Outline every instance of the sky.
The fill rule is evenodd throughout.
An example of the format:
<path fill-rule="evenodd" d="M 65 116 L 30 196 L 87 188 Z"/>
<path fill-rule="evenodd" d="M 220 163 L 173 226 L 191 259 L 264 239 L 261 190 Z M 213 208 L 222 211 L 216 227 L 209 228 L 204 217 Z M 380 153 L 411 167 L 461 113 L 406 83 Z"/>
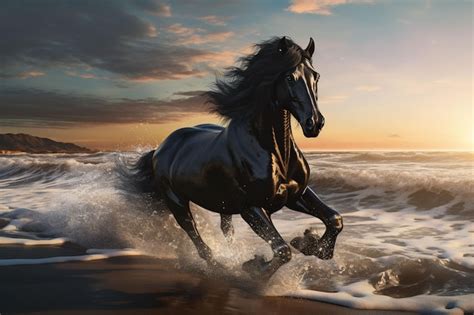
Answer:
<path fill-rule="evenodd" d="M 173 129 L 204 123 L 223 123 L 220 118 L 207 112 L 201 93 L 209 89 L 228 67 L 236 64 L 238 58 L 251 53 L 254 44 L 276 36 L 288 36 L 304 48 L 312 36 L 317 44 L 313 64 L 321 76 L 318 89 L 320 109 L 326 119 L 326 125 L 318 138 L 304 138 L 297 123 L 293 123 L 296 141 L 302 148 L 312 150 L 474 150 L 472 82 L 473 1 L 359 0 L 230 0 L 226 1 L 90 0 L 74 1 L 52 0 L 3 0 L 0 6 L 0 133 L 27 133 L 105 150 L 119 150 L 158 145 Z"/>

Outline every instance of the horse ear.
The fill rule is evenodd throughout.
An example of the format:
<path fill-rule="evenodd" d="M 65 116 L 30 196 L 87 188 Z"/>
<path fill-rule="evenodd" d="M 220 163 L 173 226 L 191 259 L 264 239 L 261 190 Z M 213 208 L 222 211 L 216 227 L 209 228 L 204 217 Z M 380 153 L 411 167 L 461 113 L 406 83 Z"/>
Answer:
<path fill-rule="evenodd" d="M 283 36 L 280 40 L 278 46 L 278 50 L 281 54 L 285 54 L 288 50 L 290 44 L 286 36 Z"/>
<path fill-rule="evenodd" d="M 310 40 L 308 45 L 305 50 L 310 57 L 312 57 L 313 54 L 315 49 L 315 45 L 314 41 L 312 37 L 310 37 Z"/>

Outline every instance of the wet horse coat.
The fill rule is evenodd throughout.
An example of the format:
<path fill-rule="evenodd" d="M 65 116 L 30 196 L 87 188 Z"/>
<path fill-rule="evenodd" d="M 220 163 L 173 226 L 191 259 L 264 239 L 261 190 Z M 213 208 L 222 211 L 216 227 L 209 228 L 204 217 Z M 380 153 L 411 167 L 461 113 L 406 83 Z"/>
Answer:
<path fill-rule="evenodd" d="M 293 210 L 318 217 L 327 227 L 321 239 L 310 237 L 303 241 L 295 239 L 292 244 L 305 255 L 314 255 L 322 259 L 332 259 L 337 234 L 342 230 L 342 218 L 337 212 L 322 202 L 314 192 L 307 186 L 310 170 L 303 154 L 294 141 L 290 121 L 292 115 L 297 119 L 306 137 L 316 137 L 324 125 L 324 119 L 317 106 L 317 83 L 319 75 L 312 66 L 311 57 L 314 50 L 314 43 L 312 39 L 305 51 L 284 36 L 258 45 L 258 51 L 242 60 L 243 68 L 235 68 L 226 74 L 232 82 L 217 81 L 216 90 L 206 93 L 213 105 L 213 110 L 230 121 L 226 127 L 208 124 L 176 130 L 155 150 L 143 156 L 137 165 L 138 172 L 146 175 L 151 187 L 163 198 L 179 224 L 188 234 L 198 250 L 199 255 L 211 264 L 217 264 L 213 258 L 211 249 L 206 245 L 200 236 L 189 208 L 190 201 L 208 210 L 221 214 L 223 232 L 228 236 L 233 233 L 231 219 L 233 214 L 240 214 L 256 233 L 271 245 L 275 257 L 267 262 L 260 257 L 243 264 L 246 271 L 269 277 L 283 264 L 291 260 L 291 250 L 273 225 L 270 216 L 285 206 Z"/>

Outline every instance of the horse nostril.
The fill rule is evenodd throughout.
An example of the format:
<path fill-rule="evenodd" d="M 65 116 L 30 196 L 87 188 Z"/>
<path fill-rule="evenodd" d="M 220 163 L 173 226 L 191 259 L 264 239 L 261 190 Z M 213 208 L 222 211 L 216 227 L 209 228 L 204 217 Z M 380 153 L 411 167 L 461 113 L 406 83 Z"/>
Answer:
<path fill-rule="evenodd" d="M 321 129 L 323 128 L 325 124 L 325 120 L 324 116 L 321 116 L 320 130 Z"/>
<path fill-rule="evenodd" d="M 305 124 L 306 126 L 306 128 L 311 129 L 313 129 L 315 124 L 313 117 L 307 119 Z"/>

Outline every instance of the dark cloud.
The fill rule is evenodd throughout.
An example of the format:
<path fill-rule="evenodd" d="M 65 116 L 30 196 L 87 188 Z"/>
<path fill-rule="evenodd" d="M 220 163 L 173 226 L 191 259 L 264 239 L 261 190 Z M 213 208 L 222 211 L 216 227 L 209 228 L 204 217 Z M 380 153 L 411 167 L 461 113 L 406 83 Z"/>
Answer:
<path fill-rule="evenodd" d="M 154 15 L 167 17 L 171 16 L 171 6 L 167 4 L 160 1 L 152 0 L 134 0 L 133 3 L 134 4 L 139 7 L 149 12 Z"/>
<path fill-rule="evenodd" d="M 0 2 L 0 34 L 3 42 L 0 48 L 0 77 L 9 77 L 17 68 L 26 67 L 44 69 L 50 67 L 63 67 L 68 68 L 77 66 L 90 67 L 111 72 L 130 79 L 142 80 L 153 79 L 179 79 L 185 77 L 205 75 L 209 69 L 200 63 L 211 60 L 214 53 L 186 46 L 175 46 L 171 40 L 157 40 L 160 35 L 155 25 L 146 20 L 145 15 L 136 13 L 140 9 L 164 16 L 170 14 L 170 8 L 165 3 L 150 0 L 128 1 L 107 1 L 85 0 L 78 1 L 46 0 L 42 1 L 30 0 L 6 0 Z"/>
<path fill-rule="evenodd" d="M 178 91 L 180 92 L 176 92 L 172 95 L 177 96 L 200 96 L 206 91 Z"/>
<path fill-rule="evenodd" d="M 158 124 L 178 120 L 189 114 L 206 112 L 205 100 L 202 95 L 202 91 L 190 91 L 176 94 L 177 98 L 163 100 L 151 98 L 143 99 L 106 99 L 94 96 L 66 94 L 50 91 L 46 91 L 35 89 L 5 88 L 0 90 L 0 125 L 14 127 L 40 127 L 61 128 L 78 125 L 122 123 L 153 123 Z"/>
<path fill-rule="evenodd" d="M 258 7 L 262 4 L 263 1 L 247 0 L 228 0 L 224 1 L 220 0 L 173 0 L 172 2 L 173 8 L 176 7 L 175 11 L 179 11 L 180 15 L 194 18 L 212 15 L 217 16 L 224 16 L 229 17 L 229 13 L 236 16 L 243 16 L 252 14 L 258 11 Z"/>

